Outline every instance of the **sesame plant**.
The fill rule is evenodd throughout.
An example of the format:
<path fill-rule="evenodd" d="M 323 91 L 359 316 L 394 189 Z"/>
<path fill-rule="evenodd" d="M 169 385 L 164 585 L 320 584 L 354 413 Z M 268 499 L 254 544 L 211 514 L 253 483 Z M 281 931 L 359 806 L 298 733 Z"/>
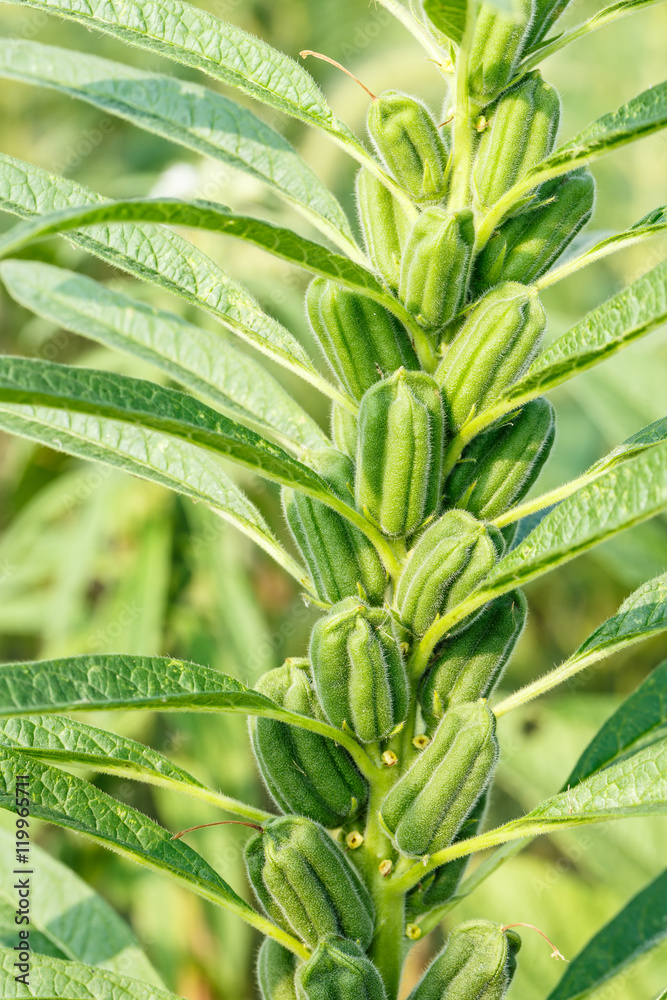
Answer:
<path fill-rule="evenodd" d="M 595 183 L 589 167 L 605 154 L 667 126 L 667 84 L 658 84 L 559 143 L 560 98 L 538 69 L 544 57 L 653 0 L 621 0 L 569 31 L 557 27 L 567 0 L 381 2 L 418 41 L 442 75 L 442 104 L 434 109 L 401 92 L 368 93 L 368 137 L 358 136 L 332 112 L 307 69 L 253 36 L 179 0 L 20 0 L 19 6 L 65 18 L 191 68 L 327 136 L 355 161 L 358 227 L 287 140 L 245 106 L 201 84 L 18 38 L 0 41 L 0 76 L 52 88 L 252 176 L 299 212 L 304 224 L 292 229 L 236 213 L 220 203 L 159 198 L 110 201 L 80 184 L 0 154 L 0 207 L 21 220 L 0 237 L 0 278 L 12 299 L 60 327 L 154 365 L 157 381 L 15 356 L 0 358 L 0 429 L 82 458 L 105 463 L 201 501 L 268 552 L 319 612 L 309 644 L 251 688 L 206 666 L 162 657 L 96 654 L 0 667 L 0 792 L 3 808 L 19 810 L 16 786 L 29 789 L 31 816 L 78 832 L 233 912 L 263 935 L 257 966 L 262 1000 L 397 1000 L 409 950 L 532 838 L 577 826 L 667 813 L 667 663 L 660 666 L 604 725 L 550 799 L 497 828 L 484 817 L 499 753 L 495 720 L 627 646 L 667 630 L 667 573 L 645 583 L 561 665 L 517 692 L 493 695 L 529 613 L 522 586 L 667 507 L 667 418 L 638 431 L 575 480 L 543 494 L 535 484 L 554 442 L 555 420 L 549 392 L 656 329 L 667 317 L 667 262 L 648 270 L 558 338 L 546 342 L 541 292 L 611 252 L 649 240 L 667 228 L 663 207 L 600 243 L 576 239 L 594 211 Z M 62 713 L 136 709 L 242 713 L 249 717 L 249 743 L 274 807 L 269 813 L 206 786 L 155 750 Z M 249 828 L 244 860 L 256 903 L 247 903 L 183 838 L 71 772 L 73 765 L 134 778 L 203 800 Z M 515 925 L 496 923 L 480 917 L 457 925 L 410 995 L 411 1000 L 501 1000 L 511 986 L 521 941 Z M 201 229 L 250 243 L 311 274 L 304 307 L 322 357 L 311 357 L 294 335 L 174 226 Z M 80 950 L 72 937 L 63 958 L 35 951 L 29 981 L 16 982 L 12 948 L 3 951 L 2 996 L 166 998 L 137 957 L 132 974 L 105 966 L 109 931 Z M 667 888 L 664 874 L 647 886 L 568 965 L 548 1000 L 585 997 L 666 936 Z M 60 233 L 77 248 L 217 319 L 220 333 L 84 276 L 28 257 L 29 244 Z M 293 545 L 283 544 L 229 474 L 230 461 L 278 485 Z M 330 428 L 324 431 L 253 353 L 239 349 L 236 338 L 299 378 L 331 405 Z M 50 877 L 75 885 L 51 862 Z"/>

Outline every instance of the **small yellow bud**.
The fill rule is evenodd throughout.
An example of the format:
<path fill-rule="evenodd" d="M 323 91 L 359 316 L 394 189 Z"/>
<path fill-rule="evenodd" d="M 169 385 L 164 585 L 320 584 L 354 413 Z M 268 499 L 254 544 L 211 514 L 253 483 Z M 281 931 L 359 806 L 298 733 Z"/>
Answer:
<path fill-rule="evenodd" d="M 364 841 L 364 836 L 358 831 L 352 831 L 346 835 L 346 843 L 349 849 L 354 850 L 360 847 Z"/>
<path fill-rule="evenodd" d="M 477 119 L 475 123 L 475 127 L 478 132 L 484 132 L 488 124 L 488 120 L 484 115 L 480 115 Z"/>
<path fill-rule="evenodd" d="M 422 935 L 422 931 L 418 925 L 414 923 L 411 923 L 406 926 L 406 936 L 411 940 L 419 940 Z"/>
<path fill-rule="evenodd" d="M 393 862 L 389 859 L 385 859 L 380 863 L 379 867 L 379 871 L 382 876 L 386 877 L 390 874 L 394 867 Z"/>
<path fill-rule="evenodd" d="M 430 738 L 424 734 L 420 734 L 415 737 L 412 741 L 413 746 L 417 749 L 421 750 L 425 749 L 430 742 Z"/>
<path fill-rule="evenodd" d="M 382 753 L 382 760 L 385 765 L 390 767 L 396 765 L 398 758 L 396 754 L 393 751 L 387 750 Z"/>

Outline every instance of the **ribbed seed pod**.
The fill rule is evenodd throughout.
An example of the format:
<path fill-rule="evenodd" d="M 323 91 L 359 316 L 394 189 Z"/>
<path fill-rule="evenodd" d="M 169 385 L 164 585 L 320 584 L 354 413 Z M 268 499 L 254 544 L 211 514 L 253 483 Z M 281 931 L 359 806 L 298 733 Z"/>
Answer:
<path fill-rule="evenodd" d="M 336 448 L 352 458 L 356 457 L 358 426 L 357 418 L 340 404 L 334 404 L 332 408 L 331 421 L 331 433 Z"/>
<path fill-rule="evenodd" d="M 560 256 L 591 217 L 595 200 L 595 181 L 588 168 L 582 168 L 547 182 L 538 188 L 533 204 L 519 214 L 507 220 L 491 238 L 476 260 L 472 284 L 474 293 L 481 293 L 501 281 L 520 281 L 528 285 L 545 273 Z"/>
<path fill-rule="evenodd" d="M 498 540 L 493 538 L 484 525 L 469 513 L 459 510 L 450 510 L 426 530 L 411 553 L 399 580 L 396 592 L 396 605 L 401 622 L 415 634 L 422 635 L 428 630 L 438 616 L 442 616 L 462 602 L 493 568 L 498 555 Z"/>
<path fill-rule="evenodd" d="M 406 919 L 410 920 L 448 902 L 456 893 L 470 861 L 470 855 L 453 860 L 440 867 L 424 879 L 406 898 Z M 487 789 L 482 795 L 454 837 L 453 844 L 477 836 L 485 816 L 489 797 Z"/>
<path fill-rule="evenodd" d="M 308 961 L 300 966 L 296 976 L 297 996 L 299 1000 L 386 1000 L 386 994 L 383 983 L 376 968 L 354 942 L 340 938 L 331 937 L 321 940 Z"/>
<path fill-rule="evenodd" d="M 445 642 L 422 681 L 419 693 L 420 706 L 425 720 L 429 725 L 435 725 L 450 708 L 488 696 L 500 679 L 503 670 L 523 630 L 527 613 L 526 601 L 521 591 L 516 590 L 493 600 L 467 629 Z"/>
<path fill-rule="evenodd" d="M 448 153 L 434 120 L 425 106 L 414 98 L 394 91 L 387 91 L 374 100 L 369 108 L 368 121 L 368 130 L 376 149 L 401 187 L 417 202 L 432 202 L 442 200 L 445 194 Z"/>
<path fill-rule="evenodd" d="M 483 701 L 456 706 L 444 716 L 430 743 L 385 798 L 380 811 L 381 821 L 401 852 L 409 856 L 421 857 L 433 854 L 451 843 L 458 830 L 484 791 L 491 776 L 497 756 L 497 744 L 494 733 L 494 717 Z"/>
<path fill-rule="evenodd" d="M 450 322 L 460 308 L 466 292 L 475 233 L 473 214 L 469 209 L 451 214 L 437 207 L 426 208 L 415 224 L 406 243 L 402 265 L 399 297 L 424 327 L 438 329 Z"/>
<path fill-rule="evenodd" d="M 417 208 L 411 212 L 403 206 L 377 177 L 363 167 L 357 177 L 357 202 L 367 249 L 371 260 L 391 289 L 396 292 L 399 287 L 403 249 L 411 229 L 418 216 Z"/>
<path fill-rule="evenodd" d="M 251 719 L 250 728 L 253 747 L 260 771 L 272 796 L 283 811 L 307 816 L 329 828 L 337 827 L 355 815 L 366 800 L 368 787 L 346 751 L 333 741 L 313 732 L 268 718 Z M 322 719 L 322 715 L 305 671 L 288 663 L 265 674 L 256 685 L 256 689 L 284 708 L 299 714 Z"/>
<path fill-rule="evenodd" d="M 348 598 L 337 605 L 316 623 L 311 637 L 310 654 L 316 690 L 323 709 L 331 724 L 339 728 L 347 727 L 363 742 L 374 742 L 387 736 L 408 716 L 409 688 L 399 636 L 389 611 L 378 608 L 371 608 L 352 598 Z"/>
<path fill-rule="evenodd" d="M 408 1000 L 486 1000 L 502 1000 L 510 985 L 516 969 L 516 955 L 522 943 L 518 934 L 490 921 L 474 920 L 457 926 L 450 935 L 446 946 L 436 957 L 418 984 L 409 996 Z"/>
<path fill-rule="evenodd" d="M 555 438 L 555 420 L 553 407 L 544 397 L 529 402 L 520 410 L 515 412 L 474 439 L 463 452 L 461 458 L 446 481 L 445 492 L 449 504 L 469 511 L 482 520 L 493 520 L 522 499 L 533 485 L 549 455 Z"/>
<path fill-rule="evenodd" d="M 473 416 L 487 408 L 526 371 L 536 352 L 546 323 L 544 310 L 535 292 L 517 283 L 506 283 L 491 290 L 475 305 L 444 357 L 435 377 L 442 388 L 447 416 L 453 428 L 457 430 Z"/>
<path fill-rule="evenodd" d="M 521 57 L 524 41 L 528 33 L 533 12 L 533 0 L 522 0 L 516 13 L 509 13 L 488 3 L 482 3 L 479 9 L 472 42 L 469 64 L 469 85 L 474 99 L 480 104 L 485 104 L 510 83 Z"/>
<path fill-rule="evenodd" d="M 363 510 L 390 536 L 408 536 L 437 511 L 440 499 L 440 476 L 445 425 L 441 395 L 435 382 L 428 374 L 400 370 L 391 377 L 376 384 L 365 394 L 360 404 L 355 495 L 358 507 Z"/>
<path fill-rule="evenodd" d="M 356 941 L 365 949 L 370 943 L 374 930 L 373 904 L 367 889 L 342 851 L 322 827 L 306 818 L 288 816 L 268 821 L 262 832 L 250 839 L 246 845 L 245 858 L 249 878 L 259 901 L 267 916 L 284 929 L 296 935 L 312 948 L 326 934 L 338 934 Z"/>
<path fill-rule="evenodd" d="M 257 974 L 262 1000 L 297 1000 L 295 977 L 297 962 L 296 956 L 271 938 L 265 938 L 259 950 L 257 962 Z"/>
<path fill-rule="evenodd" d="M 316 278 L 309 286 L 306 298 L 308 317 L 326 358 L 341 383 L 354 398 L 360 399 L 366 390 L 380 379 L 384 373 L 390 373 L 401 367 L 418 370 L 419 363 L 406 330 L 386 309 L 366 297 L 322 278 Z"/>
<path fill-rule="evenodd" d="M 527 54 L 531 49 L 538 45 L 541 40 L 546 37 L 552 27 L 572 0 L 534 0 L 534 15 L 529 30 L 524 39 L 523 54 Z"/>
<path fill-rule="evenodd" d="M 560 99 L 555 89 L 543 80 L 539 72 L 535 71 L 502 95 L 492 108 L 486 112 L 490 120 L 481 137 L 474 164 L 473 179 L 478 203 L 483 209 L 492 206 L 517 182 L 552 151 L 560 118 Z"/>
<path fill-rule="evenodd" d="M 358 595 L 360 585 L 369 600 L 378 603 L 382 601 L 386 585 L 385 571 L 375 548 L 363 533 L 338 513 L 322 503 L 285 487 L 282 492 L 283 506 L 289 527 L 310 571 L 319 597 L 333 604 L 347 596 Z M 349 457 L 332 449 L 319 464 L 318 471 L 341 499 L 351 503 L 354 474 L 353 463 Z"/>

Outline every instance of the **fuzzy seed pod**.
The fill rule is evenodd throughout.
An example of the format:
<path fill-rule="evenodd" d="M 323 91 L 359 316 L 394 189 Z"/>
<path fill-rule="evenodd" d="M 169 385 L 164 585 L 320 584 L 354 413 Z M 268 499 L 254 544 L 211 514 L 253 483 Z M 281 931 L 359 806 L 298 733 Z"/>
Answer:
<path fill-rule="evenodd" d="M 385 571 L 375 548 L 363 533 L 338 513 L 322 503 L 285 487 L 282 492 L 283 506 L 287 521 L 295 541 L 311 573 L 318 595 L 322 600 L 333 604 L 347 596 L 358 595 L 360 586 L 369 600 L 378 603 L 382 601 L 386 585 Z M 319 463 L 318 470 L 339 497 L 349 503 L 352 499 L 352 487 L 354 476 L 353 463 L 349 457 L 331 449 Z"/>
<path fill-rule="evenodd" d="M 306 299 L 309 320 L 327 361 L 345 389 L 356 399 L 360 399 L 366 391 L 384 375 L 402 367 L 418 369 L 419 363 L 406 330 L 386 309 L 366 297 L 322 278 L 316 278 L 309 286 Z"/>
<path fill-rule="evenodd" d="M 399 635 L 389 612 L 379 608 L 370 608 L 354 598 L 348 598 L 337 605 L 316 623 L 311 638 L 310 653 L 316 690 L 323 709 L 331 724 L 340 729 L 345 725 L 361 742 L 374 742 L 388 736 L 408 715 L 409 689 Z"/>
<path fill-rule="evenodd" d="M 498 540 L 493 538 L 482 523 L 466 511 L 450 510 L 426 530 L 411 553 L 399 580 L 396 595 L 396 604 L 401 622 L 416 635 L 424 635 L 438 616 L 442 616 L 462 602 L 494 567 L 498 553 Z"/>
<path fill-rule="evenodd" d="M 473 97 L 480 105 L 484 105 L 509 84 L 518 66 L 525 38 L 528 33 L 533 12 L 533 0 L 521 0 L 517 10 L 510 13 L 488 3 L 482 3 L 479 9 L 472 42 L 469 64 L 469 85 Z"/>
<path fill-rule="evenodd" d="M 340 404 L 334 404 L 332 408 L 331 421 L 331 432 L 334 443 L 337 449 L 352 458 L 356 457 L 358 426 L 357 418 Z"/>
<path fill-rule="evenodd" d="M 424 327 L 438 329 L 450 322 L 458 311 L 466 294 L 470 264 L 475 237 L 474 219 L 470 209 L 451 214 L 437 207 L 430 207 L 423 212 L 412 229 L 406 245 L 402 265 L 399 297 Z"/>
<path fill-rule="evenodd" d="M 263 942 L 258 953 L 257 964 L 257 974 L 262 1000 L 297 1000 L 295 977 L 297 962 L 296 956 L 272 939 L 267 937 Z"/>
<path fill-rule="evenodd" d="M 425 721 L 434 726 L 451 707 L 488 696 L 500 679 L 503 670 L 523 630 L 527 613 L 526 601 L 521 591 L 514 591 L 493 600 L 467 629 L 447 641 L 439 651 L 434 662 L 423 679 L 419 693 L 419 701 Z"/>
<path fill-rule="evenodd" d="M 383 983 L 376 968 L 363 952 L 354 942 L 340 938 L 328 937 L 321 941 L 308 961 L 299 967 L 296 977 L 297 994 L 298 1000 L 386 1000 L 386 994 Z"/>
<path fill-rule="evenodd" d="M 494 717 L 483 701 L 456 706 L 444 716 L 430 743 L 385 798 L 380 811 L 381 822 L 401 852 L 409 856 L 424 857 L 448 846 L 486 788 L 497 758 L 497 744 L 494 732 Z"/>
<path fill-rule="evenodd" d="M 357 177 L 357 202 L 368 253 L 373 263 L 391 289 L 396 292 L 399 287 L 403 250 L 411 229 L 418 216 L 417 208 L 410 213 L 375 175 L 363 167 Z"/>
<path fill-rule="evenodd" d="M 461 458 L 447 479 L 445 493 L 451 506 L 466 509 L 482 520 L 493 520 L 517 503 L 525 496 L 536 480 L 551 451 L 555 437 L 555 422 L 553 406 L 543 397 L 531 401 L 474 439 L 463 452 Z"/>
<path fill-rule="evenodd" d="M 443 200 L 445 194 L 448 153 L 434 120 L 425 106 L 414 98 L 394 91 L 387 91 L 374 100 L 369 108 L 368 121 L 369 134 L 378 152 L 399 184 L 415 202 L 425 203 Z"/>
<path fill-rule="evenodd" d="M 329 828 L 337 827 L 355 816 L 367 797 L 367 786 L 346 751 L 333 741 L 313 732 L 272 719 L 254 718 L 250 723 L 252 743 L 259 769 L 272 796 L 283 811 L 304 815 Z M 322 715 L 305 671 L 287 663 L 281 667 L 268 672 L 258 682 L 256 689 L 281 706 L 296 713 L 322 719 Z"/>
<path fill-rule="evenodd" d="M 520 281 L 528 285 L 548 271 L 591 217 L 595 200 L 595 181 L 588 168 L 582 168 L 547 182 L 539 187 L 532 203 L 521 213 L 507 220 L 491 238 L 476 260 L 473 281 L 473 293 L 480 294 L 501 281 Z"/>
<path fill-rule="evenodd" d="M 418 984 L 409 996 L 409 1000 L 502 1000 L 510 985 L 516 969 L 516 955 L 521 945 L 521 939 L 513 930 L 504 930 L 501 925 L 483 920 L 474 920 L 457 926 L 450 935 L 446 946 L 436 957 Z"/>
<path fill-rule="evenodd" d="M 516 283 L 506 283 L 491 290 L 473 308 L 447 351 L 435 376 L 442 388 L 447 416 L 454 429 L 458 430 L 473 416 L 491 406 L 528 368 L 538 348 L 540 339 L 546 325 L 546 316 L 535 291 Z"/>
<path fill-rule="evenodd" d="M 482 135 L 476 156 L 473 177 L 478 203 L 483 210 L 493 205 L 517 182 L 552 151 L 560 118 L 560 100 L 556 90 L 542 79 L 537 70 L 501 96 L 489 113 L 490 121 Z"/>
<path fill-rule="evenodd" d="M 311 948 L 326 934 L 338 934 L 356 941 L 364 950 L 370 943 L 374 930 L 374 916 L 371 898 L 360 877 L 337 845 L 322 827 L 306 818 L 287 816 L 268 821 L 262 832 L 250 839 L 246 845 L 245 858 L 249 878 L 258 899 L 267 916 L 284 929 L 300 938 Z"/>
<path fill-rule="evenodd" d="M 436 382 L 427 374 L 399 370 L 393 376 L 378 383 L 365 394 L 360 404 L 355 493 L 357 505 L 390 536 L 408 536 L 437 511 L 440 499 L 440 475 L 445 424 L 441 397 Z"/>

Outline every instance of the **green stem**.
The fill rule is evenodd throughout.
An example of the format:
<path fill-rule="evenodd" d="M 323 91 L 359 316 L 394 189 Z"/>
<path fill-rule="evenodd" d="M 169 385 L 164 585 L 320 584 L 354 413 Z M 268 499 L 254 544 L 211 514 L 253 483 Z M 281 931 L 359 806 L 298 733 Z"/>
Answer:
<path fill-rule="evenodd" d="M 396 18 L 415 38 L 442 72 L 446 72 L 447 60 L 444 52 L 437 44 L 426 26 L 421 22 L 397 0 L 378 0 L 382 5 L 393 14 Z"/>
<path fill-rule="evenodd" d="M 525 502 L 511 509 L 491 522 L 496 528 L 502 528 L 523 518 L 560 502 L 584 487 L 595 481 L 606 472 L 607 467 L 595 472 L 583 475 L 547 493 Z"/>
<path fill-rule="evenodd" d="M 453 212 L 467 208 L 470 202 L 470 181 L 474 151 L 473 107 L 471 101 L 468 78 L 469 72 L 469 54 L 476 22 L 476 5 L 472 0 L 468 0 L 465 31 L 459 49 L 456 62 L 455 95 L 455 113 L 453 129 L 453 157 L 450 187 L 449 209 Z"/>

